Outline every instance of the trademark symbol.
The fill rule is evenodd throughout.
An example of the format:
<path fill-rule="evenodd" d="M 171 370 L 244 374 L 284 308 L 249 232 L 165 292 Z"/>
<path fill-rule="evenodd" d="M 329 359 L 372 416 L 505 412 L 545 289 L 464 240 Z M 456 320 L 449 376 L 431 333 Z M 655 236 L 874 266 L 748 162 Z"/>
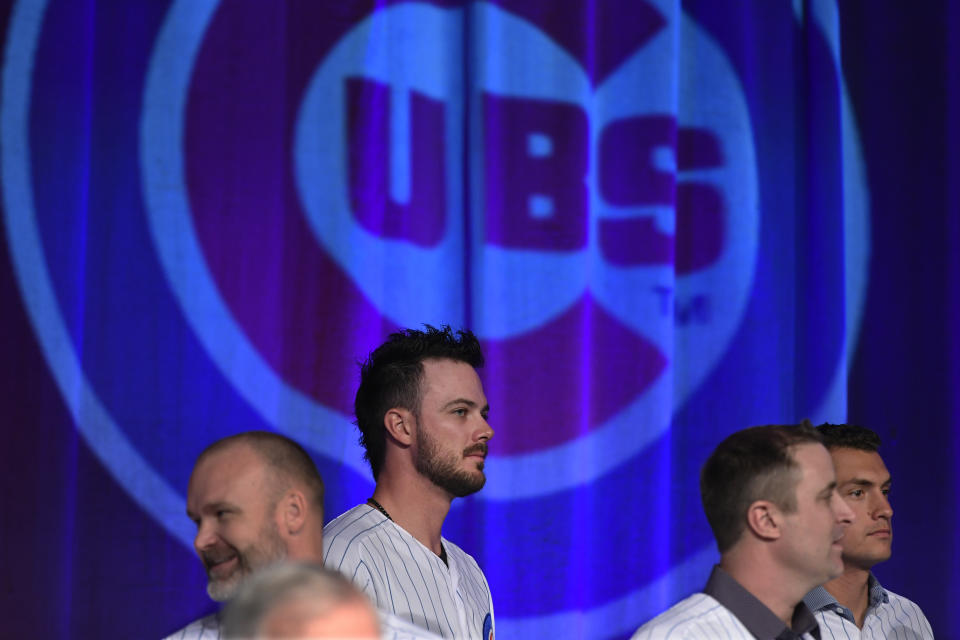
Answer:
<path fill-rule="evenodd" d="M 651 289 L 658 299 L 658 308 L 662 317 L 672 313 L 675 324 L 684 326 L 692 324 L 707 324 L 711 321 L 712 311 L 711 298 L 705 294 L 700 294 L 679 298 L 674 295 L 673 287 L 656 286 Z"/>

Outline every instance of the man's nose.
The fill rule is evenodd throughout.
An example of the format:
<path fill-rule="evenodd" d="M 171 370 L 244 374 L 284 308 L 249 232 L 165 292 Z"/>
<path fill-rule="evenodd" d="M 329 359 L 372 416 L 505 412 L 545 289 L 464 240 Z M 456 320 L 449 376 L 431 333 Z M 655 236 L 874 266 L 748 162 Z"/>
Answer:
<path fill-rule="evenodd" d="M 481 417 L 482 425 L 480 432 L 477 436 L 477 440 L 483 441 L 485 442 L 491 439 L 494 435 L 494 431 L 485 417 Z"/>
<path fill-rule="evenodd" d="M 197 533 L 194 540 L 194 547 L 198 554 L 214 545 L 217 539 L 214 527 L 201 521 L 201 522 L 198 526 Z"/>
<path fill-rule="evenodd" d="M 844 525 L 850 525 L 855 519 L 855 514 L 846 502 L 840 496 L 836 490 L 834 491 L 833 500 L 834 512 L 837 522 Z"/>
<path fill-rule="evenodd" d="M 893 510 L 888 497 L 882 493 L 880 493 L 877 498 L 872 512 L 874 518 L 880 518 L 882 517 L 888 519 L 892 518 Z"/>

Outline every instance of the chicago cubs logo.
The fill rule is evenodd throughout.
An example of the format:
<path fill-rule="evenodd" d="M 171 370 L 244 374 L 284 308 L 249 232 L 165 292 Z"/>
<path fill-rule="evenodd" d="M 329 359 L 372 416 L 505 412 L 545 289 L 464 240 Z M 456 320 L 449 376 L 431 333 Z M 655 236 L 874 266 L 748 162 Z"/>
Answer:
<path fill-rule="evenodd" d="M 49 162 L 50 150 L 36 144 L 27 123 L 46 98 L 36 77 L 50 72 L 51 31 L 64 20 L 64 3 L 18 3 L 14 11 L 3 78 L 3 179 L 7 232 L 21 289 L 38 337 L 80 431 L 130 494 L 164 526 L 188 544 L 193 532 L 182 514 L 183 451 L 197 451 L 195 424 L 167 410 L 185 405 L 219 423 L 269 427 L 288 433 L 319 453 L 324 472 L 364 496 L 370 482 L 348 418 L 354 362 L 392 328 L 430 322 L 474 326 L 489 356 L 484 375 L 496 427 L 484 490 L 456 509 L 488 509 L 490 521 L 539 520 L 584 501 L 586 493 L 625 502 L 623 487 L 644 486 L 647 453 L 735 344 L 754 285 L 760 238 L 763 159 L 757 159 L 750 105 L 734 63 L 715 33 L 669 3 L 634 3 L 632 36 L 602 44 L 594 59 L 556 27 L 524 13 L 522 4 L 480 2 L 447 8 L 419 2 L 397 3 L 332 24 L 319 8 L 290 4 L 287 24 L 294 65 L 276 45 L 269 10 L 205 0 L 172 3 L 144 60 L 142 93 L 115 129 L 129 144 L 130 180 L 139 186 L 143 202 L 131 208 L 128 259 L 136 286 L 86 294 L 115 334 L 80 351 L 63 309 L 71 309 L 69 266 L 60 265 L 56 199 L 33 192 L 32 173 Z M 508 636 L 571 635 L 654 608 L 680 587 L 697 587 L 713 549 L 696 549 L 669 570 L 611 576 L 588 603 L 541 577 L 540 605 L 521 597 L 531 586 L 503 579 L 519 561 L 544 569 L 572 564 L 589 576 L 606 570 L 570 550 L 577 532 L 549 547 L 538 534 L 517 530 L 506 547 L 489 550 L 483 560 Z M 865 201 L 855 135 L 843 145 L 851 247 L 865 245 Z M 176 358 L 153 354 L 164 385 L 108 356 L 107 344 L 125 342 L 131 353 L 165 341 L 177 346 Z M 850 346 L 858 322 L 865 254 L 850 253 L 849 333 L 842 339 Z M 147 412 L 106 381 L 132 377 L 158 398 Z M 830 412 L 842 374 L 842 354 L 820 411 Z M 133 321 L 128 315 L 140 290 L 151 321 Z M 240 48 L 231 46 L 238 28 L 257 23 Z M 153 416 L 164 428 L 143 428 L 144 414 Z M 623 517 L 614 506 L 591 517 Z M 453 539 L 477 535 L 464 525 Z M 675 64 L 678 41 L 688 53 Z"/>
<path fill-rule="evenodd" d="M 401 327 L 432 323 L 473 324 L 493 352 L 581 325 L 585 300 L 643 366 L 623 376 L 633 380 L 618 397 L 594 399 L 600 415 L 583 416 L 589 433 L 578 439 L 556 427 L 535 435 L 511 430 L 494 440 L 487 499 L 549 493 L 590 481 L 636 453 L 669 425 L 670 407 L 680 405 L 720 358 L 748 299 L 757 241 L 756 179 L 748 114 L 735 75 L 720 50 L 690 20 L 682 19 L 682 34 L 705 52 L 688 80 L 700 90 L 725 96 L 724 107 L 699 111 L 696 101 L 674 118 L 670 101 L 682 88 L 669 77 L 648 74 L 671 55 L 670 31 L 660 28 L 595 87 L 579 63 L 527 22 L 484 2 L 472 8 L 480 33 L 494 32 L 528 52 L 507 74 L 479 64 L 475 86 L 465 88 L 459 72 L 448 67 L 450 43 L 464 42 L 462 9 L 442 9 L 413 2 L 377 11 L 342 37 L 306 80 L 293 134 L 293 170 L 297 194 L 313 236 L 380 312 Z M 209 122 L 218 104 L 187 106 L 191 78 L 204 77 L 207 57 L 201 55 L 192 69 L 183 53 L 182 32 L 202 36 L 208 19 L 192 7 L 173 10 L 156 50 L 145 96 L 142 163 L 153 238 L 172 285 L 197 332 L 227 375 L 257 376 L 258 382 L 235 380 L 236 387 L 277 426 L 340 457 L 346 448 L 342 416 L 324 402 L 315 403 L 287 380 L 275 377 L 257 352 L 268 350 L 233 320 L 250 304 L 230 299 L 207 264 L 229 266 L 220 253 L 250 256 L 236 247 L 238 236 L 253 237 L 235 220 L 229 251 L 217 237 L 223 229 L 208 227 L 211 207 L 190 207 L 187 187 L 191 142 L 184 162 L 178 141 L 190 133 L 190 122 Z M 468 186 L 448 159 L 462 158 L 465 137 L 484 160 Z M 275 185 L 255 155 L 239 154 L 234 170 L 251 172 L 249 185 Z M 250 186 L 249 219 L 262 218 L 275 196 Z M 505 384 L 502 406 L 520 406 L 504 394 L 540 395 L 531 375 L 524 386 Z M 685 366 L 668 357 L 678 343 L 700 355 Z M 573 464 L 585 448 L 608 451 L 592 465 Z M 191 196 L 198 203 L 208 202 L 203 180 L 196 179 Z M 197 149 L 216 147 L 197 123 Z M 236 367 L 237 345 L 250 357 L 246 366 Z M 280 417 L 275 403 L 297 408 Z M 257 103 L 256 96 L 244 95 L 234 103 Z M 497 300 L 491 309 L 468 301 Z M 676 211 L 686 235 L 677 236 Z M 545 66 L 559 71 L 548 76 L 539 72 Z M 625 89 L 645 85 L 640 95 Z"/>

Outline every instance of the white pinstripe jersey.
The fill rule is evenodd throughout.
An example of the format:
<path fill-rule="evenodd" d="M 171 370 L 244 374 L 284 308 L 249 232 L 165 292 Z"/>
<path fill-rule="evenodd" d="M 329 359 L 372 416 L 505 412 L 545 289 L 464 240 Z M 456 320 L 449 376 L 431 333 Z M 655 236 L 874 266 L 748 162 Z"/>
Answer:
<path fill-rule="evenodd" d="M 378 609 L 377 612 L 379 617 L 381 629 L 381 640 L 440 640 L 441 637 L 432 633 L 401 618 L 391 613 Z"/>
<path fill-rule="evenodd" d="M 883 589 L 871 575 L 869 596 L 870 600 L 862 630 L 856 626 L 851 611 L 841 605 L 823 587 L 819 587 L 806 596 L 805 600 L 814 613 L 821 630 L 822 640 L 879 640 L 887 638 L 894 638 L 902 640 L 930 640 L 934 638 L 930 624 L 918 605 L 906 598 Z"/>
<path fill-rule="evenodd" d="M 754 636 L 735 615 L 711 596 L 704 593 L 696 593 L 681 601 L 639 628 L 632 637 L 632 640 L 713 640 L 718 638 L 734 640 L 754 640 Z M 815 640 L 810 634 L 803 634 L 804 640 Z"/>
<path fill-rule="evenodd" d="M 174 633 L 163 639 L 165 640 L 219 640 L 221 636 L 220 629 L 219 613 L 215 613 L 194 621 L 185 627 Z"/>
<path fill-rule="evenodd" d="M 399 618 L 388 613 L 377 610 L 381 629 L 381 640 L 436 640 L 440 637 L 429 633 L 420 628 L 410 624 Z M 215 613 L 197 620 L 163 640 L 221 640 L 221 631 L 219 614 Z"/>
<path fill-rule="evenodd" d="M 367 594 L 378 608 L 396 615 L 445 638 L 489 640 L 493 635 L 493 606 L 487 581 L 474 559 L 451 542 L 442 540 L 450 567 L 406 531 L 369 505 L 363 504 L 353 508 L 329 523 L 324 529 L 324 565 L 345 575 Z"/>

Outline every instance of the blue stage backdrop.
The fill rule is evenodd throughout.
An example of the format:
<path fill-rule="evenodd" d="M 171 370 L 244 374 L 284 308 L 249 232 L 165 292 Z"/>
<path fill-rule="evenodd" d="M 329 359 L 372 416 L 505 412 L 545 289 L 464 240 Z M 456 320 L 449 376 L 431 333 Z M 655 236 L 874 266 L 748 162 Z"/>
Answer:
<path fill-rule="evenodd" d="M 245 429 L 276 430 L 306 444 L 326 478 L 328 520 L 370 495 L 373 485 L 350 420 L 359 360 L 396 328 L 446 324 L 474 329 L 488 354 L 482 374 L 496 431 L 483 492 L 455 503 L 444 530 L 486 569 L 502 638 L 619 638 L 703 583 L 717 554 L 699 503 L 698 471 L 708 452 L 728 433 L 748 425 L 799 420 L 861 422 L 881 433 L 894 482 L 897 534 L 894 558 L 877 569 L 882 581 L 922 604 L 940 638 L 952 634 L 960 574 L 957 457 L 960 452 L 960 201 L 959 9 L 944 3 L 835 3 L 831 1 L 513 0 L 462 2 L 185 0 L 141 2 L 30 0 L 4 6 L 0 164 L 2 175 L 3 496 L 0 500 L 0 597 L 6 637 L 156 638 L 213 609 L 192 546 L 194 527 L 184 514 L 186 484 L 196 454 L 212 440 Z"/>

